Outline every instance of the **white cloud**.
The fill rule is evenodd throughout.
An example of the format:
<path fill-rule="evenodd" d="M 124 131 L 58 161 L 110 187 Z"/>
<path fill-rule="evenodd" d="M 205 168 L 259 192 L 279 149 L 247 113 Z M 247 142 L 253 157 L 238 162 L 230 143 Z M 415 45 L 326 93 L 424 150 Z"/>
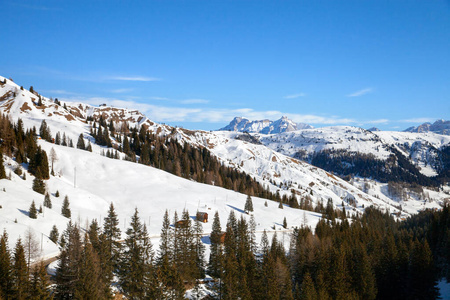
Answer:
<path fill-rule="evenodd" d="M 160 100 L 164 101 L 171 100 L 169 98 L 163 97 L 159 97 L 153 96 L 155 97 L 149 97 L 149 99 L 156 100 Z"/>
<path fill-rule="evenodd" d="M 123 88 L 119 89 L 115 89 L 110 91 L 112 93 L 127 93 L 133 91 L 133 89 L 129 88 Z"/>
<path fill-rule="evenodd" d="M 407 123 L 423 123 L 430 122 L 430 123 L 435 121 L 437 119 L 435 118 L 431 118 L 423 117 L 421 118 L 414 118 L 410 119 L 400 120 L 400 122 Z"/>
<path fill-rule="evenodd" d="M 133 109 L 136 109 L 145 114 L 150 119 L 157 122 L 184 122 L 227 123 L 237 116 L 245 117 L 251 120 L 272 119 L 272 120 L 280 118 L 282 116 L 286 116 L 295 122 L 311 124 L 341 125 L 358 123 L 355 119 L 343 118 L 336 116 L 320 116 L 311 114 L 307 115 L 287 113 L 275 110 L 271 111 L 259 111 L 249 108 L 230 109 L 210 108 L 196 108 L 174 107 L 142 103 L 130 100 L 126 100 L 111 98 L 96 97 L 86 98 L 73 97 L 61 100 L 88 103 L 92 105 L 98 105 L 104 103 L 117 107 Z"/>
<path fill-rule="evenodd" d="M 357 97 L 373 92 L 373 89 L 371 88 L 366 88 L 355 92 L 348 95 L 346 96 L 349 97 Z"/>
<path fill-rule="evenodd" d="M 181 100 L 180 103 L 185 104 L 206 104 L 210 102 L 209 100 L 201 99 L 188 99 L 184 100 Z"/>
<path fill-rule="evenodd" d="M 136 81 L 145 82 L 156 81 L 160 81 L 161 79 L 153 77 L 134 76 L 114 76 L 110 77 L 105 78 L 111 80 L 126 81 Z"/>
<path fill-rule="evenodd" d="M 305 97 L 307 95 L 304 93 L 297 93 L 299 94 L 294 94 L 285 96 L 284 98 L 287 99 L 293 99 L 301 97 Z"/>
<path fill-rule="evenodd" d="M 373 124 L 387 124 L 391 121 L 387 119 L 378 119 L 376 120 L 371 120 L 364 123 Z"/>

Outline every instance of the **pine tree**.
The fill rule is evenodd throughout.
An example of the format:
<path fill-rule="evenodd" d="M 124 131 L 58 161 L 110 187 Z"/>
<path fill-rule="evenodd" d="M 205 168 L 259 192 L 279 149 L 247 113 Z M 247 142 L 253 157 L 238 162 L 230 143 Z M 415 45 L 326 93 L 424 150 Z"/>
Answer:
<path fill-rule="evenodd" d="M 83 136 L 83 134 L 80 134 L 77 142 L 77 148 L 80 149 L 85 150 L 85 144 Z"/>
<path fill-rule="evenodd" d="M 60 195 L 59 190 L 57 190 L 55 194 L 55 197 L 59 197 Z"/>
<path fill-rule="evenodd" d="M 287 226 L 287 222 L 286 217 L 284 217 L 283 222 L 283 228 L 285 228 L 286 230 Z"/>
<path fill-rule="evenodd" d="M 46 186 L 46 185 L 43 180 L 37 177 L 35 177 L 35 179 L 33 181 L 32 189 L 38 193 L 43 194 L 45 194 Z"/>
<path fill-rule="evenodd" d="M 280 209 L 283 209 L 284 208 L 283 205 L 282 201 L 280 199 L 279 204 L 278 208 Z"/>
<path fill-rule="evenodd" d="M 61 213 L 64 217 L 69 218 L 71 217 L 71 211 L 69 207 L 69 199 L 67 195 L 66 195 L 64 199 L 62 208 L 61 209 Z"/>
<path fill-rule="evenodd" d="M 318 299 L 316 290 L 314 286 L 314 283 L 309 272 L 305 272 L 307 273 L 304 276 L 303 281 L 301 287 L 301 295 L 300 299 L 303 300 L 314 300 Z"/>
<path fill-rule="evenodd" d="M 59 257 L 59 262 L 56 271 L 55 279 L 56 283 L 55 294 L 55 299 L 69 299 L 74 298 L 77 288 L 78 280 L 79 280 L 82 245 L 80 234 L 78 226 L 74 225 L 69 221 L 66 229 L 61 237 L 65 242 L 63 246 L 61 246 L 61 251 Z"/>
<path fill-rule="evenodd" d="M 204 259 L 205 251 L 205 247 L 201 239 L 203 232 L 202 224 L 199 220 L 195 220 L 194 227 L 194 237 L 195 257 L 195 261 L 196 271 L 195 278 L 197 279 L 206 277 L 205 276 L 205 257 Z"/>
<path fill-rule="evenodd" d="M 11 255 L 10 251 L 8 248 L 8 236 L 5 229 L 0 240 L 0 298 L 5 299 L 12 299 L 12 276 Z"/>
<path fill-rule="evenodd" d="M 119 241 L 121 237 L 121 232 L 119 228 L 119 221 L 113 203 L 111 202 L 108 212 L 108 215 L 104 219 L 103 231 L 105 246 L 108 250 L 107 256 L 108 258 L 108 272 L 114 270 L 117 266 L 119 261 L 120 245 Z"/>
<path fill-rule="evenodd" d="M 87 233 L 84 239 L 84 243 L 79 262 L 80 266 L 79 279 L 78 279 L 75 291 L 75 299 L 108 299 L 110 295 L 103 294 L 104 290 L 101 274 L 100 263 L 98 258 L 90 242 Z"/>
<path fill-rule="evenodd" d="M 49 239 L 56 244 L 58 240 L 59 234 L 58 230 L 56 226 L 57 225 L 53 225 L 52 229 L 49 235 Z"/>
<path fill-rule="evenodd" d="M 30 299 L 37 299 L 42 300 L 53 299 L 50 295 L 49 287 L 49 283 L 47 279 L 47 274 L 44 263 L 41 261 L 38 266 L 34 267 L 33 271 L 31 275 L 30 286 Z"/>
<path fill-rule="evenodd" d="M 217 211 L 216 211 L 214 216 L 210 238 L 211 245 L 210 246 L 210 255 L 208 267 L 209 274 L 213 277 L 220 278 L 222 271 L 221 263 L 222 261 L 223 252 L 221 240 L 222 235 L 219 215 Z"/>
<path fill-rule="evenodd" d="M 248 195 L 245 203 L 244 211 L 248 214 L 249 212 L 253 212 L 253 206 L 252 199 L 250 195 Z"/>
<path fill-rule="evenodd" d="M 19 238 L 16 244 L 14 251 L 14 260 L 12 276 L 13 280 L 13 291 L 15 299 L 24 299 L 28 297 L 27 293 L 29 281 L 28 277 L 27 266 L 25 258 L 25 252 L 22 243 L 21 239 Z"/>
<path fill-rule="evenodd" d="M 37 219 L 37 211 L 34 200 L 33 200 L 30 206 L 29 211 L 29 217 L 33 219 Z"/>
<path fill-rule="evenodd" d="M 45 196 L 43 205 L 46 207 L 51 209 L 52 207 L 52 203 L 50 197 L 48 193 L 46 193 Z"/>
<path fill-rule="evenodd" d="M 157 261 L 158 265 L 162 265 L 163 263 L 167 261 L 167 262 L 171 263 L 171 258 L 173 257 L 171 243 L 172 243 L 173 235 L 172 231 L 170 227 L 170 222 L 169 217 L 167 209 L 163 217 L 163 222 L 160 237 L 160 248 L 159 246 Z"/>
<path fill-rule="evenodd" d="M 0 151 L 0 179 L 4 179 L 6 178 L 6 174 L 4 166 L 3 155 L 1 149 Z"/>
<path fill-rule="evenodd" d="M 119 280 L 121 288 L 127 297 L 133 299 L 142 299 L 147 298 L 154 299 L 156 295 L 155 283 L 156 273 L 152 264 L 153 262 L 153 257 L 152 246 L 149 239 L 146 227 L 141 222 L 136 208 L 132 217 L 130 225 L 126 232 L 127 236 L 125 240 L 125 249 L 121 259 L 119 273 Z"/>

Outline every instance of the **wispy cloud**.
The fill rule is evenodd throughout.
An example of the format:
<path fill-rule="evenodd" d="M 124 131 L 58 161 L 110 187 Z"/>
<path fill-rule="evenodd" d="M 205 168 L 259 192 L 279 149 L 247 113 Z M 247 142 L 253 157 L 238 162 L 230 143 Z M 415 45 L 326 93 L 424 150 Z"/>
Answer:
<path fill-rule="evenodd" d="M 378 119 L 376 120 L 370 120 L 363 123 L 372 124 L 387 124 L 391 121 L 387 119 Z"/>
<path fill-rule="evenodd" d="M 296 94 L 293 94 L 285 96 L 283 97 L 286 99 L 295 99 L 300 97 L 304 97 L 307 95 L 304 93 L 300 93 Z"/>
<path fill-rule="evenodd" d="M 242 116 L 252 120 L 269 119 L 277 119 L 282 116 L 286 116 L 292 120 L 299 123 L 335 125 L 357 124 L 357 120 L 346 118 L 342 118 L 338 116 L 322 116 L 311 114 L 304 115 L 300 114 L 295 114 L 283 112 L 277 110 L 267 111 L 260 111 L 249 108 L 228 109 L 212 108 L 196 108 L 176 107 L 150 104 L 146 103 L 140 103 L 135 101 L 112 98 L 95 97 L 85 98 L 79 98 L 71 97 L 63 100 L 88 103 L 94 105 L 105 103 L 117 107 L 136 109 L 140 111 L 156 122 L 184 122 L 227 123 L 237 116 Z"/>
<path fill-rule="evenodd" d="M 400 120 L 400 122 L 409 123 L 420 123 L 433 122 L 437 119 L 436 118 L 432 118 L 423 117 L 419 118 L 415 118 Z"/>
<path fill-rule="evenodd" d="M 124 81 L 135 81 L 146 82 L 155 81 L 159 81 L 162 79 L 153 77 L 135 76 L 113 76 L 111 77 L 110 77 L 105 78 L 111 80 Z"/>
<path fill-rule="evenodd" d="M 181 100 L 180 103 L 185 104 L 206 104 L 210 102 L 209 100 L 201 99 L 188 99 L 184 100 Z"/>
<path fill-rule="evenodd" d="M 357 97 L 362 96 L 366 94 L 370 93 L 374 91 L 373 88 L 364 88 L 366 89 L 362 89 L 352 93 L 346 96 L 349 97 Z"/>
<path fill-rule="evenodd" d="M 152 96 L 154 97 L 149 97 L 149 99 L 155 100 L 159 100 L 164 101 L 171 100 L 168 98 L 164 97 L 160 97 Z"/>
<path fill-rule="evenodd" d="M 133 91 L 133 89 L 129 88 L 122 88 L 120 89 L 116 89 L 109 91 L 112 93 L 118 93 L 116 94 L 123 93 L 127 93 Z"/>

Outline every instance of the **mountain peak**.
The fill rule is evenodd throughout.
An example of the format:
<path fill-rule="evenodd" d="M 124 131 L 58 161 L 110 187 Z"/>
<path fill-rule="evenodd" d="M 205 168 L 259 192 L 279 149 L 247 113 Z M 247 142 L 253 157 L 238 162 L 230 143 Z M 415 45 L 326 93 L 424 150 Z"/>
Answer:
<path fill-rule="evenodd" d="M 221 131 L 232 131 L 243 132 L 258 133 L 269 134 L 286 132 L 295 131 L 301 129 L 308 129 L 313 128 L 311 125 L 303 123 L 296 123 L 288 118 L 287 116 L 282 116 L 279 120 L 273 121 L 267 119 L 250 121 L 249 119 L 242 117 L 236 117 L 225 127 L 218 130 Z"/>
<path fill-rule="evenodd" d="M 450 120 L 439 119 L 434 122 L 435 123 L 426 122 L 418 126 L 413 126 L 408 128 L 403 131 L 405 132 L 414 132 L 418 133 L 429 132 L 438 133 L 436 134 L 450 135 Z"/>

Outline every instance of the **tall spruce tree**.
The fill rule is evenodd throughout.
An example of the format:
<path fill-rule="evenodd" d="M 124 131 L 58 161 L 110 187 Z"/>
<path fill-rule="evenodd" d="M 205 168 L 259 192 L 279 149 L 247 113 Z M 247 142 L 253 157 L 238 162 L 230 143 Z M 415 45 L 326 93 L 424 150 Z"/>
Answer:
<path fill-rule="evenodd" d="M 103 231 L 105 246 L 108 251 L 107 255 L 108 259 L 108 266 L 112 273 L 112 270 L 116 269 L 119 261 L 119 256 L 121 245 L 119 241 L 121 237 L 121 232 L 119 228 L 119 223 L 118 216 L 115 210 L 113 203 L 111 202 L 108 212 L 107 217 L 104 218 L 103 222 Z"/>
<path fill-rule="evenodd" d="M 24 299 L 28 297 L 28 286 L 29 282 L 28 273 L 28 268 L 26 262 L 25 255 L 25 251 L 20 238 L 19 238 L 16 244 L 14 251 L 14 262 L 12 271 L 13 293 L 15 299 Z"/>
<path fill-rule="evenodd" d="M 33 219 L 36 219 L 37 217 L 37 211 L 36 206 L 34 200 L 33 200 L 30 206 L 29 211 L 29 217 Z"/>
<path fill-rule="evenodd" d="M 211 276 L 216 278 L 220 278 L 222 271 L 223 249 L 221 241 L 222 233 L 219 215 L 220 214 L 216 211 L 214 215 L 212 226 L 212 230 L 210 236 L 210 254 L 208 267 L 208 271 Z"/>
<path fill-rule="evenodd" d="M 249 212 L 253 212 L 253 206 L 252 199 L 250 195 L 248 195 L 245 203 L 244 211 L 248 214 Z"/>
<path fill-rule="evenodd" d="M 51 209 L 52 207 L 52 203 L 50 197 L 48 193 L 46 193 L 45 196 L 43 205 L 46 207 Z"/>
<path fill-rule="evenodd" d="M 49 300 L 53 299 L 50 294 L 49 286 L 49 282 L 47 278 L 47 272 L 44 264 L 42 261 L 36 266 L 35 266 L 31 274 L 30 287 L 29 299 Z"/>
<path fill-rule="evenodd" d="M 0 179 L 4 179 L 6 178 L 6 174 L 4 166 L 3 155 L 1 149 L 0 151 Z"/>
<path fill-rule="evenodd" d="M 81 256 L 82 254 L 82 244 L 79 229 L 77 225 L 73 225 L 70 220 L 63 235 L 65 242 L 61 248 L 58 265 L 56 269 L 55 282 L 56 280 L 55 297 L 57 299 L 71 299 L 75 297 L 79 280 Z"/>
<path fill-rule="evenodd" d="M 153 255 L 152 246 L 147 231 L 146 226 L 142 224 L 139 217 L 137 207 L 134 214 L 131 219 L 130 227 L 126 231 L 127 236 L 125 240 L 125 245 L 122 257 L 121 257 L 119 273 L 119 281 L 121 288 L 126 296 L 131 299 L 153 299 L 157 298 L 156 279 L 156 273 L 153 264 Z"/>
<path fill-rule="evenodd" d="M 71 211 L 69 205 L 70 205 L 68 196 L 66 195 L 63 201 L 63 204 L 61 209 L 61 213 L 63 216 L 67 218 L 71 218 Z"/>
<path fill-rule="evenodd" d="M 0 298 L 5 299 L 12 299 L 12 274 L 11 255 L 10 251 L 8 247 L 8 236 L 5 229 L 0 240 Z"/>

